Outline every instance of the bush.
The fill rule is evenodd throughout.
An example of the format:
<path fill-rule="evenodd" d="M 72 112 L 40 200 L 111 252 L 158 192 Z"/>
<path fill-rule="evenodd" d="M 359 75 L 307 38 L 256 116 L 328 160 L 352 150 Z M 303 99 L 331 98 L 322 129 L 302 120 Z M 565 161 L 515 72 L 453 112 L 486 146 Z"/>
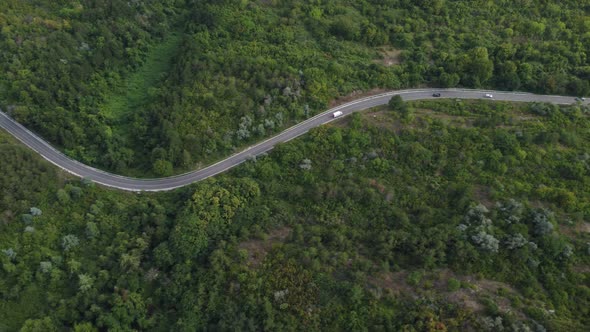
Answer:
<path fill-rule="evenodd" d="M 33 216 L 38 216 L 42 215 L 42 211 L 39 208 L 35 207 L 31 207 L 30 210 L 30 214 Z"/>
<path fill-rule="evenodd" d="M 423 273 L 420 271 L 414 271 L 410 273 L 407 278 L 407 283 L 410 285 L 415 287 L 419 285 L 421 280 L 423 276 Z"/>
<path fill-rule="evenodd" d="M 458 280 L 454 278 L 450 278 L 448 281 L 447 285 L 448 291 L 453 292 L 459 290 L 461 287 L 461 282 Z"/>
<path fill-rule="evenodd" d="M 64 251 L 68 251 L 78 246 L 79 244 L 79 240 L 77 236 L 70 234 L 69 234 L 62 237 L 62 247 Z"/>

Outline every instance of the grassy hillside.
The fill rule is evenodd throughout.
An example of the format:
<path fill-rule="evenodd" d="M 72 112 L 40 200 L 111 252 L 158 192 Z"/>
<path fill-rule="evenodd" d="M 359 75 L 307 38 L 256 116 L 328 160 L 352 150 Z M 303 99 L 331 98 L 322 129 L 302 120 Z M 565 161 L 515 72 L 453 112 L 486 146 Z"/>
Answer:
<path fill-rule="evenodd" d="M 590 278 L 590 207 L 588 149 L 590 145 L 588 108 L 444 100 L 412 103 L 400 110 L 376 109 L 319 128 L 221 176 L 172 193 L 139 195 L 108 190 L 63 175 L 1 133 L 0 190 L 11 195 L 0 202 L 0 287 L 2 328 L 11 331 L 23 326 L 25 330 L 179 330 L 378 330 L 521 331 L 527 327 L 535 331 L 577 331 L 589 326 Z"/>

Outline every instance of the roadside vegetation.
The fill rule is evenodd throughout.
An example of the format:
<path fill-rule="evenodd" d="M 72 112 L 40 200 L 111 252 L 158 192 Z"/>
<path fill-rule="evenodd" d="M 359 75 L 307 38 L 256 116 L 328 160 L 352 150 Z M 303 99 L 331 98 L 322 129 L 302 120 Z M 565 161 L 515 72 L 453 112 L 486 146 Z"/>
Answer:
<path fill-rule="evenodd" d="M 166 170 L 189 167 L 228 155 L 239 147 L 261 139 L 325 109 L 332 99 L 376 88 L 389 89 L 426 86 L 455 87 L 491 87 L 510 90 L 523 90 L 542 93 L 585 95 L 590 93 L 588 61 L 583 54 L 588 51 L 590 32 L 583 9 L 589 5 L 575 1 L 555 3 L 521 2 L 502 3 L 482 1 L 432 1 L 412 2 L 392 1 L 378 2 L 362 1 L 224 2 L 198 1 L 187 29 L 192 36 L 181 54 L 168 83 L 161 91 L 161 102 L 152 104 L 147 116 L 138 117 L 140 131 L 134 136 L 145 138 L 143 145 L 148 149 L 155 174 L 165 175 L 155 163 L 168 163 Z"/>
<path fill-rule="evenodd" d="M 134 107 L 141 97 L 137 93 L 155 83 L 167 61 L 154 61 L 153 56 L 176 51 L 172 44 L 168 49 L 164 46 L 176 37 L 170 38 L 171 33 L 179 30 L 178 25 L 182 23 L 184 1 L 168 0 L 125 1 L 121 0 L 99 1 L 63 1 L 43 0 L 31 2 L 12 0 L 0 1 L 0 108 L 71 156 L 86 163 L 114 170 L 121 169 L 133 158 L 133 147 L 122 133 L 126 125 L 116 119 L 122 112 L 123 108 Z M 105 111 L 104 105 L 112 100 L 113 95 L 126 94 L 125 98 L 115 98 Z M 149 71 L 141 65 L 146 62 L 154 64 Z M 120 87 L 127 84 L 131 90 L 125 91 Z M 144 86 L 137 86 L 140 80 Z"/>
<path fill-rule="evenodd" d="M 590 324 L 590 226 L 588 108 L 546 105 L 439 100 L 396 105 L 405 111 L 380 108 L 354 115 L 317 129 L 223 175 L 171 193 L 137 194 L 108 190 L 62 174 L 4 134 L 0 134 L 0 189 L 4 193 L 0 202 L 0 330 L 57 331 L 72 327 L 75 331 L 118 330 L 194 331 L 205 328 L 215 330 L 324 330 L 580 331 Z"/>
<path fill-rule="evenodd" d="M 199 167 L 323 110 L 335 98 L 370 90 L 428 86 L 451 87 L 480 87 L 582 96 L 590 93 L 590 59 L 590 27 L 587 14 L 589 1 L 518 1 L 508 2 L 435 0 L 431 1 L 212 1 L 208 0 L 131 2 L 116 0 L 107 2 L 71 2 L 66 5 L 44 0 L 35 6 L 19 1 L 3 1 L 0 5 L 0 65 L 5 75 L 0 76 L 0 107 L 78 160 L 120 173 L 161 176 Z M 150 66 L 150 51 L 161 49 L 172 55 L 172 47 L 156 45 L 169 42 L 172 31 L 185 33 L 169 70 L 159 65 Z M 128 111 L 123 122 L 112 120 L 124 110 Z M 127 84 L 133 88 L 127 92 L 120 89 Z"/>
<path fill-rule="evenodd" d="M 197 330 L 276 331 L 290 330 L 397 331 L 584 331 L 590 324 L 590 125 L 588 107 L 440 99 L 408 103 L 395 99 L 389 105 L 337 120 L 209 180 L 167 193 L 124 193 L 65 175 L 4 132 L 0 132 L 0 331 L 193 331 Z M 320 112 L 338 97 L 350 98 L 368 91 L 428 86 L 490 88 L 582 96 L 590 95 L 590 40 L 589 1 L 462 1 L 440 0 L 402 1 L 241 1 L 182 0 L 34 1 L 2 0 L 0 6 L 0 108 L 74 158 L 119 173 L 141 176 L 165 176 L 204 165 Z"/>

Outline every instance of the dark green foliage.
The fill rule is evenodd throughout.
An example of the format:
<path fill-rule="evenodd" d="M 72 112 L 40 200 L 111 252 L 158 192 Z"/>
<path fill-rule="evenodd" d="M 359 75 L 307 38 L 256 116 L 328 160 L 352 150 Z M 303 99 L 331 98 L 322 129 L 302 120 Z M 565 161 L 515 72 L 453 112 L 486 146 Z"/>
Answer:
<path fill-rule="evenodd" d="M 448 281 L 448 290 L 452 292 L 457 290 L 461 288 L 461 282 L 454 278 L 450 278 Z"/>
<path fill-rule="evenodd" d="M 406 87 L 443 86 L 483 87 L 582 96 L 590 94 L 589 33 L 584 13 L 588 1 L 519 2 L 459 1 L 269 1 L 155 1 L 130 2 L 124 1 L 66 3 L 43 0 L 33 4 L 10 0 L 0 3 L 0 67 L 4 75 L 0 76 L 0 107 L 79 160 L 118 172 L 136 175 L 166 175 L 208 163 L 323 110 L 333 98 L 374 88 L 395 89 Z M 540 133 L 539 140 L 576 142 L 576 136 L 554 133 L 552 138 Z M 490 160 L 490 168 L 502 173 L 502 166 Z M 412 121 L 412 109 L 407 110 L 404 121 Z"/>
<path fill-rule="evenodd" d="M 343 330 L 464 330 L 541 324 L 551 331 L 583 331 L 590 323 L 589 234 L 571 230 L 590 218 L 588 108 L 537 104 L 524 106 L 447 100 L 407 103 L 392 98 L 395 110 L 372 125 L 359 114 L 350 117 L 350 127 L 320 127 L 301 139 L 276 147 L 269 156 L 259 156 L 228 174 L 172 193 L 140 194 L 111 191 L 63 175 L 33 153 L 0 134 L 0 330 L 46 331 L 149 330 L 173 331 L 218 330 Z M 429 85 L 440 86 L 492 87 L 558 94 L 589 94 L 587 1 L 534 2 L 446 1 L 119 1 L 7 1 L 0 2 L 0 107 L 78 159 L 119 171 L 166 175 L 222 156 L 324 110 L 332 98 L 376 87 L 391 89 Z M 505 313 L 495 297 L 478 298 L 486 311 L 475 313 L 448 299 L 446 294 L 474 286 L 462 279 L 470 276 L 495 280 L 515 289 L 511 294 L 516 314 Z M 106 102 L 126 82 L 144 90 L 126 98 L 133 110 L 115 121 L 111 114 L 125 109 L 124 102 Z M 453 271 L 456 275 L 436 287 L 427 272 L 437 268 Z M 390 289 L 405 283 L 410 289 L 397 294 Z M 153 47 L 164 39 L 180 47 Z M 172 28 L 173 21 L 185 19 L 181 28 Z M 405 277 L 388 284 L 400 271 Z M 183 31 L 169 39 L 173 30 Z"/>
<path fill-rule="evenodd" d="M 112 134 L 113 123 L 99 110 L 108 93 L 121 83 L 122 78 L 137 68 L 144 60 L 151 45 L 160 42 L 180 15 L 184 1 L 166 0 L 150 0 L 139 2 L 130 2 L 122 0 L 96 1 L 61 1 L 43 0 L 32 3 L 15 0 L 0 1 L 0 72 L 0 107 L 35 131 L 73 156 L 84 161 L 113 168 L 125 168 L 131 161 L 131 150 L 123 145 L 123 138 Z"/>
<path fill-rule="evenodd" d="M 232 152 L 235 148 L 272 133 L 265 125 L 279 114 L 287 120 L 283 125 L 308 117 L 324 109 L 329 101 L 335 97 L 374 87 L 387 88 L 413 87 L 424 84 L 445 86 L 492 87 L 554 93 L 575 93 L 582 95 L 590 93 L 590 87 L 582 76 L 588 60 L 581 55 L 587 47 L 583 40 L 587 39 L 579 7 L 585 6 L 573 1 L 547 5 L 532 2 L 525 7 L 517 3 L 461 2 L 426 2 L 420 6 L 411 2 L 389 1 L 378 3 L 363 1 L 335 1 L 319 3 L 313 1 L 279 2 L 268 4 L 236 2 L 222 3 L 200 0 L 193 13 L 194 21 L 189 28 L 192 38 L 183 44 L 181 53 L 165 86 L 158 95 L 160 101 L 147 109 L 148 115 L 137 117 L 139 132 L 135 136 L 144 138 L 142 145 L 150 149 L 159 147 L 167 151 L 166 158 L 177 168 L 187 164 L 185 150 L 193 160 L 210 161 Z M 399 65 L 388 66 L 377 60 L 384 53 L 376 46 L 402 50 Z M 412 110 L 402 106 L 400 110 L 407 122 L 412 120 Z M 502 171 L 502 166 L 492 161 L 489 168 Z M 584 45 L 571 49 L 571 44 Z"/>
<path fill-rule="evenodd" d="M 402 112 L 407 108 L 407 106 L 400 95 L 396 95 L 392 97 L 388 103 L 388 106 L 390 110 Z"/>
<path fill-rule="evenodd" d="M 586 116 L 562 117 L 571 111 L 559 107 L 553 116 L 518 121 L 514 118 L 536 116 L 522 105 L 441 101 L 408 103 L 417 113 L 402 131 L 392 132 L 382 126 L 401 120 L 397 113 L 384 112 L 379 127 L 371 126 L 362 114 L 353 116 L 349 128 L 323 126 L 235 169 L 232 173 L 171 193 L 153 195 L 115 192 L 73 180 L 55 181 L 55 174 L 25 203 L 17 205 L 9 222 L 2 225 L 0 261 L 1 328 L 55 329 L 188 330 L 295 330 L 425 330 L 437 325 L 456 331 L 469 324 L 477 328 L 540 324 L 555 331 L 579 330 L 588 325 L 589 287 L 584 269 L 590 262 L 587 234 L 565 238 L 566 219 L 581 220 L 590 215 L 587 176 L 575 180 L 559 174 L 564 158 L 583 162 L 587 136 L 580 137 L 580 145 L 565 149 L 558 143 L 535 143 L 524 135 L 574 128 L 582 132 L 590 127 Z M 473 312 L 446 297 L 478 288 L 465 275 L 504 282 L 498 292 L 479 297 L 483 312 Z M 45 167 L 48 173 L 53 169 L 23 148 L 31 163 L 21 163 L 18 154 L 10 155 L 1 180 L 6 189 L 19 180 L 11 175 L 18 163 L 23 174 Z M 421 295 L 389 293 L 387 280 L 402 272 L 395 285 L 404 284 Z M 524 312 L 527 317 L 506 313 L 498 296 L 512 298 L 513 310 Z M 454 271 L 452 277 L 432 281 L 431 270 Z M 474 118 L 491 120 L 501 126 L 474 127 Z M 489 167 L 487 156 L 498 150 L 497 163 L 509 168 Z M 42 215 L 21 218 L 31 213 L 31 205 L 43 211 Z M 458 126 L 451 124 L 454 114 L 463 114 Z M 30 193 L 15 191 L 17 203 Z M 437 110 L 423 117 L 423 109 Z M 26 224 L 34 228 L 33 232 L 23 231 Z M 557 308 L 553 315 L 544 308 Z M 9 152 L 15 145 L 4 143 Z"/>

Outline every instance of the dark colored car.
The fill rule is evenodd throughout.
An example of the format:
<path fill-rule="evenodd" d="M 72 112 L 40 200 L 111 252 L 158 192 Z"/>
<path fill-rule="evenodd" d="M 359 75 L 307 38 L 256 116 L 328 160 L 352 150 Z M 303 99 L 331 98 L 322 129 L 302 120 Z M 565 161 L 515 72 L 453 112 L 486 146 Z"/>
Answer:
<path fill-rule="evenodd" d="M 435 93 L 431 96 L 435 97 L 439 97 L 442 95 L 439 93 Z"/>

